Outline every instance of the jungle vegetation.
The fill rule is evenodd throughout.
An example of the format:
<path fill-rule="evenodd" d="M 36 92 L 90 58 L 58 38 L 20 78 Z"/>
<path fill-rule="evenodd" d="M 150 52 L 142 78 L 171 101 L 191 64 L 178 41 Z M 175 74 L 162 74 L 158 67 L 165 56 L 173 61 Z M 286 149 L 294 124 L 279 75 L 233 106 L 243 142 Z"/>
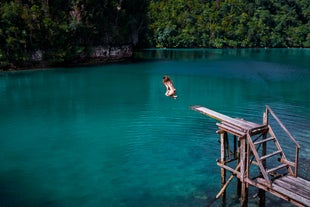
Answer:
<path fill-rule="evenodd" d="M 154 46 L 159 47 L 214 47 L 218 48 L 229 47 L 310 47 L 310 4 L 308 0 L 250 0 L 246 1 L 238 0 L 173 0 L 159 0 L 150 2 L 148 13 L 149 15 L 149 25 L 151 37 L 149 39 Z"/>
<path fill-rule="evenodd" d="M 197 47 L 220 48 L 231 47 L 235 48 L 252 47 L 310 47 L 310 5 L 308 0 L 250 0 L 246 1 L 236 0 L 94 0 L 1 0 L 0 5 L 0 67 L 10 63 L 17 64 L 29 62 L 31 54 L 39 50 L 44 51 L 45 60 L 53 62 L 62 62 L 69 61 L 88 51 L 90 47 L 101 45 L 115 45 L 132 44 L 136 47 L 161 47 L 190 48 Z"/>

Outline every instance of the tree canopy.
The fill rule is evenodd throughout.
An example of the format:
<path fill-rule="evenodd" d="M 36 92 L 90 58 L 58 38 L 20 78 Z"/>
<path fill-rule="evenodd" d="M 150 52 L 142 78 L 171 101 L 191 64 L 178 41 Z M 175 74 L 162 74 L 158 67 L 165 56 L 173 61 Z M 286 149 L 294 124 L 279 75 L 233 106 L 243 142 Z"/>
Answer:
<path fill-rule="evenodd" d="M 236 0 L 218 0 L 214 1 L 198 0 L 155 0 L 150 2 L 148 13 L 150 21 L 149 25 L 151 36 L 150 40 L 152 45 L 159 47 L 214 47 L 218 48 L 227 47 L 310 47 L 310 5 L 308 0 L 252 0 L 248 1 Z"/>
<path fill-rule="evenodd" d="M 147 4 L 142 0 L 125 1 L 121 0 L 65 0 L 1 0 L 0 5 L 0 66 L 5 64 L 12 63 L 16 65 L 22 62 L 29 61 L 30 54 L 39 50 L 44 51 L 46 60 L 53 62 L 61 62 L 70 61 L 80 54 L 88 51 L 90 47 L 102 45 L 105 46 L 118 46 L 132 43 L 137 44 L 139 30 L 142 26 Z"/>
<path fill-rule="evenodd" d="M 213 47 L 217 48 L 230 47 L 310 47 L 310 5 L 308 0 L 251 0 L 247 1 L 235 0 L 112 0 L 1 0 L 0 5 L 0 66 L 11 63 L 15 64 L 29 62 L 31 54 L 37 51 L 44 51 L 46 60 L 53 62 L 64 62 L 72 60 L 82 53 L 87 53 L 90 47 L 102 45 L 116 46 L 126 44 L 131 44 L 141 47 Z"/>

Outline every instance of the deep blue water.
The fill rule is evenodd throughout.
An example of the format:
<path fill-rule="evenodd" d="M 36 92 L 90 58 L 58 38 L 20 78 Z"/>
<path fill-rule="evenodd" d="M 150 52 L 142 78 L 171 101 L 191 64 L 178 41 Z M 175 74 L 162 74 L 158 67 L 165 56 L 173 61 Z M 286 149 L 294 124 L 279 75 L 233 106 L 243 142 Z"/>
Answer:
<path fill-rule="evenodd" d="M 0 207 L 11 207 L 70 207 L 74 206 L 87 207 L 103 206 L 126 207 L 204 206 L 220 191 L 220 169 L 216 164 L 216 159 L 220 157 L 216 121 L 191 110 L 189 106 L 199 104 L 230 116 L 243 118 L 261 124 L 266 104 L 270 106 L 301 145 L 300 158 L 303 162 L 300 171 L 302 176 L 308 178 L 310 146 L 310 98 L 310 49 L 271 49 L 179 50 L 154 50 L 136 51 L 135 56 L 137 60 L 130 63 L 87 67 L 63 68 L 0 73 Z M 179 97 L 175 100 L 164 96 L 165 88 L 160 81 L 165 73 L 173 79 Z M 235 186 L 233 182 L 228 189 L 228 206 L 238 206 L 239 202 L 235 197 Z M 269 195 L 267 201 L 268 206 L 291 206 Z M 283 146 L 289 149 L 290 143 L 284 140 Z M 255 206 L 255 199 L 250 199 L 250 204 Z M 213 206 L 221 206 L 219 200 Z"/>

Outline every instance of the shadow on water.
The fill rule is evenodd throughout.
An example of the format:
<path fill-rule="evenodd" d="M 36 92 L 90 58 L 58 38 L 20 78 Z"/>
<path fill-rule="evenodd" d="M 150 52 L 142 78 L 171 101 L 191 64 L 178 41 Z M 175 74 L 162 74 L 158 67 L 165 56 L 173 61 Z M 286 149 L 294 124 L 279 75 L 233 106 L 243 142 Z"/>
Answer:
<path fill-rule="evenodd" d="M 19 206 L 27 207 L 64 207 L 61 202 L 53 200 L 49 200 L 50 194 L 39 187 L 40 184 L 33 183 L 31 180 L 27 179 L 27 176 L 22 175 L 26 173 L 19 170 L 11 171 L 5 174 L 0 174 L 0 207 L 21 207 Z"/>

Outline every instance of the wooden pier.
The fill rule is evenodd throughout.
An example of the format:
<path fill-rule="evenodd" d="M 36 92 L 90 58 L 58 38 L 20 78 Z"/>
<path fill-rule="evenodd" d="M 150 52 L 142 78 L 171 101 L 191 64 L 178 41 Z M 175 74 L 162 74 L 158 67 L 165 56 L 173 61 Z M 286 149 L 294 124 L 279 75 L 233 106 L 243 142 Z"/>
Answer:
<path fill-rule="evenodd" d="M 297 206 L 304 207 L 310 207 L 310 181 L 298 177 L 298 170 L 299 144 L 274 113 L 269 106 L 266 106 L 266 110 L 263 117 L 263 124 L 258 124 L 237 118 L 233 118 L 214 111 L 202 106 L 192 106 L 191 108 L 196 111 L 215 119 L 219 121 L 217 133 L 220 135 L 221 155 L 220 159 L 216 162 L 221 169 L 221 179 L 222 189 L 215 198 L 222 197 L 225 201 L 226 193 L 226 188 L 233 178 L 237 176 L 237 194 L 241 197 L 240 202 L 240 207 L 246 207 L 248 204 L 248 189 L 250 185 L 258 188 L 258 206 L 265 206 L 265 192 L 268 192 L 289 202 Z M 275 134 L 270 125 L 269 120 L 271 114 L 273 119 L 289 138 L 291 142 L 290 146 L 295 147 L 295 155 L 292 160 L 285 156 L 284 152 Z M 231 175 L 226 181 L 226 171 L 230 171 Z"/>

